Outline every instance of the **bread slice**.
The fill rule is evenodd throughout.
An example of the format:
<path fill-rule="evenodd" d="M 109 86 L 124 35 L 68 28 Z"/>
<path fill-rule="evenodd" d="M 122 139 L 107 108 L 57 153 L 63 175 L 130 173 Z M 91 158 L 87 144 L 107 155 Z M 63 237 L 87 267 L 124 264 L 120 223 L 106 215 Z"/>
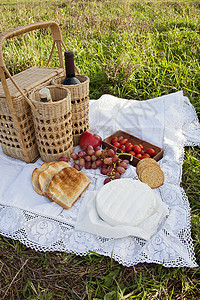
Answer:
<path fill-rule="evenodd" d="M 43 194 L 40 188 L 38 180 L 38 177 L 41 172 L 47 169 L 50 164 L 54 163 L 54 161 L 50 161 L 52 162 L 46 162 L 41 165 L 41 167 L 37 168 L 36 167 L 32 173 L 32 184 L 34 189 L 39 195 L 43 195 Z"/>
<path fill-rule="evenodd" d="M 69 209 L 79 197 L 91 182 L 90 178 L 87 177 L 83 172 L 79 171 L 72 167 L 67 167 L 69 168 L 63 168 L 59 173 L 55 174 L 51 180 L 51 181 L 48 188 L 47 196 L 49 199 L 54 201 L 61 206 L 66 209 Z"/>
<path fill-rule="evenodd" d="M 38 181 L 40 189 L 43 195 L 47 196 L 47 192 L 48 186 L 52 178 L 56 173 L 60 172 L 63 168 L 70 167 L 70 166 L 67 162 L 63 161 L 56 161 L 48 166 L 45 170 L 39 173 L 38 177 Z"/>

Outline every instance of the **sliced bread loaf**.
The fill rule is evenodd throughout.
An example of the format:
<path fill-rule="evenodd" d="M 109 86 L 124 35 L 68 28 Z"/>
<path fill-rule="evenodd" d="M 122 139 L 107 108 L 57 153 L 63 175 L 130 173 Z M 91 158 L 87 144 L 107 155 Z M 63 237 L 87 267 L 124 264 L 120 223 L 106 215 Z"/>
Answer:
<path fill-rule="evenodd" d="M 39 174 L 43 171 L 47 169 L 50 164 L 54 163 L 54 160 L 52 163 L 52 161 L 50 162 L 46 162 L 41 165 L 41 167 L 37 168 L 35 168 L 32 174 L 32 183 L 33 187 L 38 194 L 43 195 L 39 185 L 38 178 Z"/>
<path fill-rule="evenodd" d="M 78 171 L 74 168 L 70 166 L 71 167 L 64 168 L 58 173 L 53 176 L 49 184 L 47 193 L 46 193 L 48 198 L 52 201 L 54 201 L 61 206 L 66 209 L 69 209 L 79 197 L 91 182 L 90 178 L 86 176 L 83 172 L 79 171 Z"/>
<path fill-rule="evenodd" d="M 39 173 L 38 177 L 38 181 L 40 189 L 43 195 L 47 196 L 47 192 L 48 186 L 52 178 L 56 173 L 60 172 L 63 168 L 70 167 L 70 166 L 67 162 L 63 161 L 56 161 L 48 166 L 45 170 Z"/>

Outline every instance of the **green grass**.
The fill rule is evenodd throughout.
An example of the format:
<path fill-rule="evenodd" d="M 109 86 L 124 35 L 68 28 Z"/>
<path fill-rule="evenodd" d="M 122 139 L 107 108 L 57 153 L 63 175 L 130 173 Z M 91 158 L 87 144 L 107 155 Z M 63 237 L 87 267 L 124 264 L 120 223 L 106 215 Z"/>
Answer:
<path fill-rule="evenodd" d="M 148 0 L 141 1 L 127 0 L 97 1 L 76 0 L 58 1 L 29 1 L 25 0 L 17 1 L 1 1 L 0 12 L 0 32 L 30 23 L 45 20 L 54 20 L 59 23 L 66 47 L 75 51 L 75 61 L 82 74 L 90 76 L 90 98 L 98 99 L 102 94 L 109 93 L 115 96 L 143 100 L 148 99 L 181 90 L 188 96 L 200 118 L 200 1 L 180 1 Z M 1 236 L 0 243 L 0 291 L 1 299 L 5 294 L 5 299 L 138 299 L 200 299 L 199 269 L 180 268 L 170 269 L 155 264 L 142 264 L 129 268 L 120 265 L 111 259 L 97 255 L 82 257 L 77 257 L 73 254 L 57 253 L 40 253 L 26 247 L 19 242 Z M 11 73 L 15 74 L 33 65 L 45 65 L 48 59 L 52 41 L 49 31 L 42 30 L 31 33 L 16 40 L 10 40 L 5 42 L 3 50 L 6 64 Z M 191 214 L 192 235 L 198 264 L 200 264 L 200 227 L 199 204 L 200 194 L 199 190 L 200 174 L 200 154 L 199 147 L 186 147 L 185 152 L 182 185 L 186 192 L 190 202 Z M 55 51 L 51 66 L 58 66 L 58 56 Z"/>

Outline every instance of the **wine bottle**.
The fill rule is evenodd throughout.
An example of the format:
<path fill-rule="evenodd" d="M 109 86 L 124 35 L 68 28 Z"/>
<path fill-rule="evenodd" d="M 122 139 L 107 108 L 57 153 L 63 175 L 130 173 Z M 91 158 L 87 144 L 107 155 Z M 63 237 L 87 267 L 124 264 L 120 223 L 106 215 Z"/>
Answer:
<path fill-rule="evenodd" d="M 66 77 L 63 81 L 62 84 L 65 85 L 73 85 L 78 84 L 81 82 L 75 76 L 74 56 L 74 55 L 73 51 L 65 51 L 64 53 L 65 59 L 65 63 Z"/>
<path fill-rule="evenodd" d="M 39 91 L 40 99 L 41 102 L 52 102 L 51 94 L 49 89 L 48 88 L 44 88 Z"/>

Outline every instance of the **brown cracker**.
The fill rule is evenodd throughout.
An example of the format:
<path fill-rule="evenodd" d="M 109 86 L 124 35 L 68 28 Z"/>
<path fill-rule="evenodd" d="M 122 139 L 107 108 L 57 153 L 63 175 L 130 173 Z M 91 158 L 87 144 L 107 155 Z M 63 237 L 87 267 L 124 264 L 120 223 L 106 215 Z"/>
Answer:
<path fill-rule="evenodd" d="M 140 173 L 144 166 L 149 166 L 154 165 L 159 166 L 159 164 L 154 159 L 150 158 L 145 158 L 141 160 L 138 162 L 136 169 L 137 173 L 137 174 L 141 174 Z"/>
<path fill-rule="evenodd" d="M 149 167 L 157 168 L 161 168 L 157 165 L 149 164 L 144 164 L 140 169 L 138 177 L 139 177 L 140 180 L 141 176 L 141 175 L 143 171 L 144 170 Z"/>
<path fill-rule="evenodd" d="M 144 168 L 143 169 L 139 174 L 139 179 L 143 182 L 147 184 L 153 189 L 153 188 L 157 188 L 163 184 L 164 182 L 164 174 L 160 167 L 155 165 L 151 165 Z"/>

